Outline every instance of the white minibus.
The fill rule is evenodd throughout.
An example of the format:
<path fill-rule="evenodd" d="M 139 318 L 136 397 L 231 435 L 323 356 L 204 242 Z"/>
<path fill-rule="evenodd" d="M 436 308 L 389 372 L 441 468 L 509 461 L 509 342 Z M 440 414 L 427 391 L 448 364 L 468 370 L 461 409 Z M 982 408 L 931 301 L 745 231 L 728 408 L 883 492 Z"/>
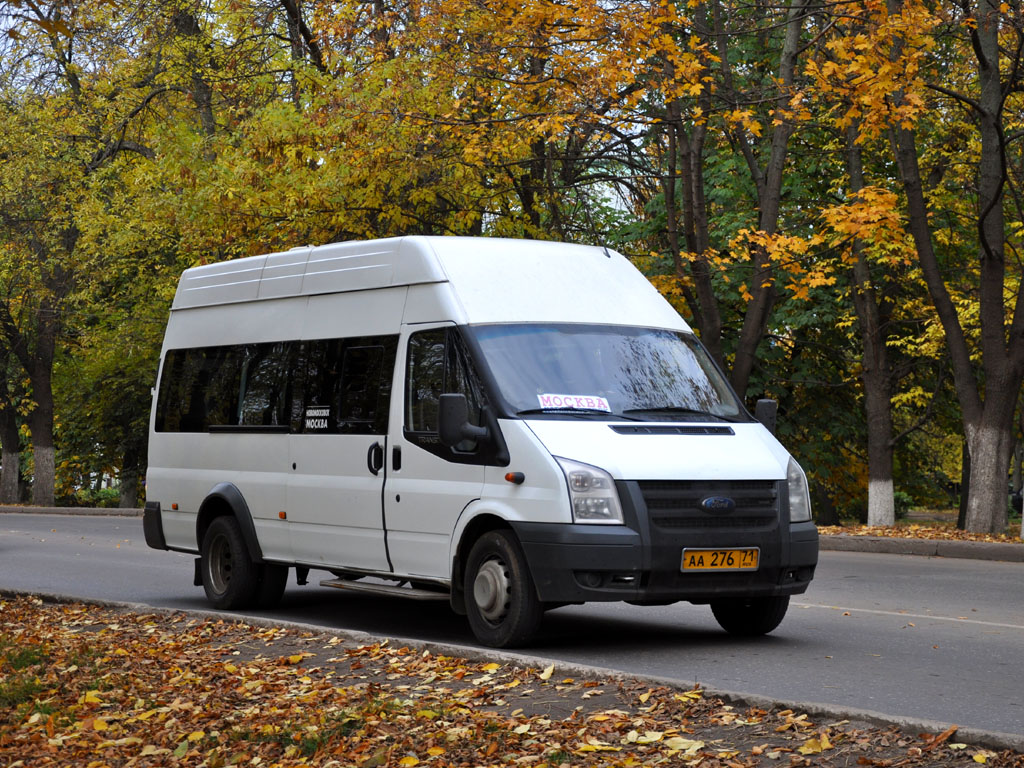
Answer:
<path fill-rule="evenodd" d="M 678 601 L 707 605 L 728 633 L 759 636 L 776 628 L 792 596 L 806 590 L 816 568 L 818 545 L 804 472 L 764 424 L 775 421 L 769 400 L 760 421 L 750 415 L 689 327 L 627 258 L 607 248 L 490 238 L 406 237 L 312 247 L 196 267 L 182 273 L 167 325 L 151 418 L 144 530 L 149 547 L 196 554 L 195 581 L 218 609 L 270 608 L 281 599 L 290 567 L 304 585 L 310 570 L 326 571 L 322 585 L 446 603 L 467 619 L 479 643 L 499 647 L 523 645 L 535 634 L 546 609 L 596 600 L 662 605 Z"/>

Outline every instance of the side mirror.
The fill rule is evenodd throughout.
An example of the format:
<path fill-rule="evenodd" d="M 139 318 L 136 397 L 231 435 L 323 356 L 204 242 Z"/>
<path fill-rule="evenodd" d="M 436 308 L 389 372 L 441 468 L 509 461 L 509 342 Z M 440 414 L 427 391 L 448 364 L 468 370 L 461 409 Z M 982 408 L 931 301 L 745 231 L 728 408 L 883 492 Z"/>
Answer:
<path fill-rule="evenodd" d="M 453 449 L 460 443 L 466 440 L 485 440 L 489 434 L 487 428 L 471 425 L 468 420 L 468 403 L 465 394 L 450 393 L 441 395 L 439 401 L 439 436 L 442 444 Z"/>
<path fill-rule="evenodd" d="M 776 428 L 778 404 L 776 400 L 772 399 L 759 399 L 756 404 L 754 417 L 767 428 L 770 433 L 775 434 Z"/>

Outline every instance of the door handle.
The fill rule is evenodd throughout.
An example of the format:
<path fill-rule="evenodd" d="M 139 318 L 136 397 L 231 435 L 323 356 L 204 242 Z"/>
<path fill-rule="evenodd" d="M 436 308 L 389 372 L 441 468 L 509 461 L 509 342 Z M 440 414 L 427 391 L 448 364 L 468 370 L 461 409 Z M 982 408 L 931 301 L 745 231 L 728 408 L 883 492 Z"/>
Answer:
<path fill-rule="evenodd" d="M 383 466 L 384 460 L 384 451 L 379 442 L 374 442 L 367 451 L 367 465 L 370 471 L 374 476 L 378 475 Z"/>

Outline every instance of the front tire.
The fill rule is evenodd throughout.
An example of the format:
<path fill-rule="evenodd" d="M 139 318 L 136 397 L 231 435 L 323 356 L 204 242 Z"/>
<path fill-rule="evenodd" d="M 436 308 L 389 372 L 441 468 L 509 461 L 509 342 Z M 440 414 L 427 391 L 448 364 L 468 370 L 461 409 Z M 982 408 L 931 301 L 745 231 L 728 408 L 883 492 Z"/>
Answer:
<path fill-rule="evenodd" d="M 466 563 L 464 586 L 467 614 L 472 631 L 479 642 L 490 647 L 515 647 L 526 643 L 533 637 L 539 627 L 543 614 L 543 608 L 537 597 L 535 586 L 520 545 L 512 533 L 503 529 L 486 533 L 474 543 Z"/>
<path fill-rule="evenodd" d="M 779 626 L 787 611 L 790 600 L 789 596 L 773 597 L 743 598 L 728 599 L 711 602 L 711 609 L 716 619 L 722 628 L 733 635 L 752 637 L 767 634 Z"/>
<path fill-rule="evenodd" d="M 259 566 L 253 562 L 243 539 L 240 528 L 234 517 L 222 516 L 213 520 L 204 536 L 201 553 L 201 573 L 204 590 L 209 601 L 218 609 L 239 609 L 255 605 L 261 585 Z"/>

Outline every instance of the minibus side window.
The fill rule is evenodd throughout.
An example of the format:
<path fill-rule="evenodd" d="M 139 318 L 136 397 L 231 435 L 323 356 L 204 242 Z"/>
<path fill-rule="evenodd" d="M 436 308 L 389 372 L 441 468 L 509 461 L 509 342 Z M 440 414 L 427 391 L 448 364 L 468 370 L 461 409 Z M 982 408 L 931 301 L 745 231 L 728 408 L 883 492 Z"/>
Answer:
<path fill-rule="evenodd" d="M 469 407 L 469 422 L 474 425 L 481 426 L 483 401 L 482 390 L 467 354 L 456 333 L 443 328 L 414 333 L 409 340 L 406 373 L 406 386 L 405 431 L 407 439 L 439 455 L 449 455 L 453 452 L 442 446 L 437 435 L 439 419 L 439 400 L 441 394 L 458 393 L 466 395 Z M 455 453 L 473 453 L 477 448 L 476 440 L 458 444 Z"/>
<path fill-rule="evenodd" d="M 290 424 L 289 408 L 291 397 L 292 381 L 291 372 L 294 367 L 294 356 L 295 342 L 280 342 L 268 344 L 247 345 L 244 352 L 241 375 L 241 395 L 239 405 L 238 424 L 247 426 L 258 425 L 286 426 Z"/>
<path fill-rule="evenodd" d="M 306 373 L 303 416 L 300 423 L 300 431 L 304 433 L 380 434 L 387 433 L 392 374 L 397 350 L 397 335 L 309 341 L 305 343 Z"/>
<path fill-rule="evenodd" d="M 212 425 L 237 425 L 240 376 L 241 348 L 223 346 L 169 351 L 166 357 L 158 402 L 157 431 L 176 432 L 204 432 Z"/>

